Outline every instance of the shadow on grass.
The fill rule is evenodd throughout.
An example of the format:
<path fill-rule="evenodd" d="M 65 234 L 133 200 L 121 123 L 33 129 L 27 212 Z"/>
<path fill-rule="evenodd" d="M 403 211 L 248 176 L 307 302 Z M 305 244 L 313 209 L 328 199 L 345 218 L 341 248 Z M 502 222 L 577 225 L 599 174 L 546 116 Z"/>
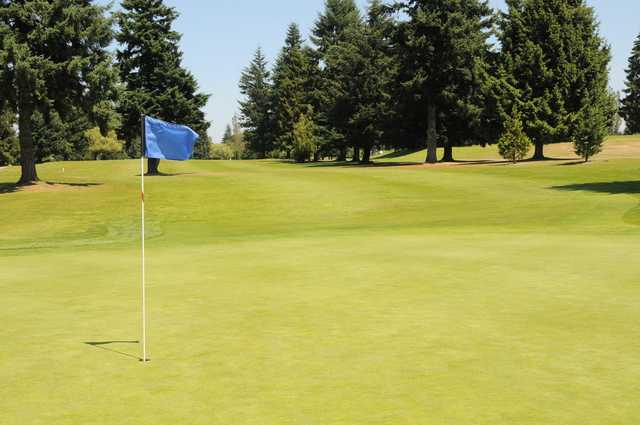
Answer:
<path fill-rule="evenodd" d="M 160 172 L 156 174 L 145 174 L 144 176 L 149 178 L 160 177 L 173 177 L 189 175 L 196 174 L 192 172 L 172 173 L 166 173 Z M 136 177 L 140 177 L 140 174 L 136 174 Z"/>
<path fill-rule="evenodd" d="M 405 149 L 401 150 L 397 150 L 381 156 L 376 156 L 375 159 L 376 160 L 393 159 L 413 154 L 420 152 L 425 149 Z"/>
<path fill-rule="evenodd" d="M 302 164 L 293 162 L 287 162 L 291 164 L 300 165 L 309 168 L 333 168 L 337 167 L 344 168 L 369 168 L 392 167 L 397 167 L 414 166 L 422 164 L 418 162 L 379 162 L 370 162 L 366 163 L 360 162 L 324 162 L 306 163 Z"/>
<path fill-rule="evenodd" d="M 575 184 L 560 186 L 553 186 L 552 189 L 568 191 L 587 191 L 611 194 L 640 194 L 640 180 L 635 181 L 624 181 L 602 182 Z"/>
<path fill-rule="evenodd" d="M 118 344 L 139 344 L 139 341 L 100 341 L 96 342 L 84 342 L 84 344 L 103 350 L 138 360 L 142 359 L 138 356 L 134 355 L 124 352 L 108 347 L 109 345 Z"/>
<path fill-rule="evenodd" d="M 45 181 L 40 183 L 28 184 L 6 183 L 0 183 L 0 194 L 5 194 L 12 193 L 31 188 L 35 188 L 42 187 L 43 189 L 59 187 L 86 187 L 101 186 L 103 183 L 75 183 L 52 181 Z"/>

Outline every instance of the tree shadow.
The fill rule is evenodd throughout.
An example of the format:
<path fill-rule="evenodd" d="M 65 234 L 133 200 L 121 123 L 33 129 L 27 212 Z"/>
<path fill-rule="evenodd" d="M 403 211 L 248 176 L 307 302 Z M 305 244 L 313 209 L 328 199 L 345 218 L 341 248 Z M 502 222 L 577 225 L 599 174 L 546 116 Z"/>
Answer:
<path fill-rule="evenodd" d="M 14 183 L 0 183 L 0 194 L 4 194 L 13 193 L 18 191 L 25 186 L 21 186 Z"/>
<path fill-rule="evenodd" d="M 400 157 L 409 155 L 414 154 L 418 152 L 420 152 L 425 149 L 400 149 L 402 150 L 397 150 L 381 156 L 377 156 L 376 155 L 375 160 L 393 159 Z M 426 157 L 426 152 L 425 155 Z"/>
<path fill-rule="evenodd" d="M 73 183 L 69 182 L 49 181 L 43 181 L 43 182 L 27 184 L 9 183 L 0 183 L 0 194 L 6 194 L 13 193 L 34 188 L 42 187 L 43 189 L 59 187 L 87 187 L 100 186 L 104 183 Z"/>
<path fill-rule="evenodd" d="M 566 185 L 564 186 L 553 186 L 551 189 L 569 191 L 587 191 L 611 194 L 640 194 L 640 180 L 636 181 L 624 181 L 602 182 L 587 183 Z"/>
<path fill-rule="evenodd" d="M 158 172 L 160 173 L 152 174 L 147 174 L 149 173 L 144 174 L 144 177 L 152 178 L 157 177 L 173 177 L 189 175 L 196 174 L 192 172 L 171 173 Z M 140 177 L 140 174 L 136 174 L 136 177 Z"/>
<path fill-rule="evenodd" d="M 383 162 L 376 161 L 367 163 L 361 162 L 324 162 L 306 163 L 302 164 L 293 162 L 288 162 L 291 164 L 302 166 L 309 168 L 371 168 L 394 167 L 403 167 L 420 165 L 420 162 Z"/>
<path fill-rule="evenodd" d="M 84 342 L 84 344 L 103 350 L 138 360 L 142 359 L 138 356 L 134 355 L 108 347 L 109 345 L 118 344 L 139 344 L 139 341 L 119 341 L 108 341 L 88 342 Z"/>

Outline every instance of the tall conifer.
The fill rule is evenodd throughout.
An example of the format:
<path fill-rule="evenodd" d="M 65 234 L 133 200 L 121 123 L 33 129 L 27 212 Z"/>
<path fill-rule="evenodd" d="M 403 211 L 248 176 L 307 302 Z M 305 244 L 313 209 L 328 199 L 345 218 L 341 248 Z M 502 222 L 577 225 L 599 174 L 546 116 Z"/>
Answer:
<path fill-rule="evenodd" d="M 208 156 L 209 140 L 207 133 L 210 123 L 206 121 L 202 108 L 207 104 L 209 96 L 198 91 L 198 85 L 193 75 L 182 66 L 182 53 L 179 47 L 181 35 L 171 28 L 178 15 L 175 9 L 164 4 L 162 0 L 122 0 L 122 10 L 115 15 L 119 28 L 117 39 L 121 46 L 117 53 L 121 75 L 125 88 L 120 109 L 123 117 L 122 136 L 126 142 L 127 153 L 132 156 L 140 156 L 140 114 L 150 115 L 163 120 L 188 125 L 200 135 L 200 140 L 194 150 L 194 157 L 204 158 Z M 157 161 L 149 161 L 151 173 L 157 172 Z"/>
<path fill-rule="evenodd" d="M 612 113 L 604 104 L 611 104 L 608 89 L 608 66 L 610 59 L 610 50 L 600 35 L 594 11 L 582 0 L 507 0 L 508 11 L 501 16 L 499 37 L 502 45 L 502 55 L 511 85 L 517 89 L 517 104 L 522 116 L 525 131 L 535 146 L 534 159 L 544 159 L 544 145 L 572 140 L 585 131 L 586 118 Z M 599 121 L 605 122 L 612 117 L 603 116 Z"/>
<path fill-rule="evenodd" d="M 86 114 L 92 113 L 96 105 L 110 89 L 103 84 L 111 80 L 106 76 L 112 72 L 111 59 L 107 49 L 112 40 L 112 21 L 104 15 L 107 8 L 86 0 L 51 1 L 41 0 L 22 0 L 18 1 L 0 1 L 0 103 L 0 111 L 4 111 L 6 107 L 18 115 L 21 173 L 20 183 L 27 184 L 38 180 L 36 169 L 36 148 L 33 135 L 35 114 L 40 113 L 47 122 L 50 117 L 57 115 L 63 120 L 79 108 Z"/>
<path fill-rule="evenodd" d="M 635 41 L 631 55 L 628 61 L 628 66 L 626 70 L 627 77 L 626 82 L 626 87 L 624 91 L 625 96 L 622 100 L 622 105 L 620 110 L 621 116 L 625 119 L 626 125 L 625 133 L 630 134 L 636 134 L 640 133 L 640 34 Z"/>
<path fill-rule="evenodd" d="M 259 158 L 265 158 L 273 148 L 272 133 L 273 120 L 272 111 L 272 89 L 270 77 L 270 73 L 267 68 L 267 62 L 260 48 L 258 48 L 251 63 L 242 73 L 239 86 L 242 94 L 246 97 L 240 103 L 241 123 L 245 130 L 244 135 L 249 150 Z"/>

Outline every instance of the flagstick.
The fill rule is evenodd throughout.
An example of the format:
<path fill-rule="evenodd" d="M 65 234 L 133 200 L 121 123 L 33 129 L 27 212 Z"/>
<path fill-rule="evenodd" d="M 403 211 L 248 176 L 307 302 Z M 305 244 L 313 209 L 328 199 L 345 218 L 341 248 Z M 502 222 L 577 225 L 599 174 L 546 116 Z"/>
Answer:
<path fill-rule="evenodd" d="M 145 144 L 145 124 L 144 115 L 142 115 L 142 129 L 141 136 L 142 134 L 141 155 L 140 169 L 141 175 L 141 267 L 142 271 L 141 275 L 142 283 L 142 348 L 143 355 L 142 358 L 142 362 L 147 362 L 146 337 L 146 299 L 145 276 L 145 220 L 144 179 L 144 168 Z"/>

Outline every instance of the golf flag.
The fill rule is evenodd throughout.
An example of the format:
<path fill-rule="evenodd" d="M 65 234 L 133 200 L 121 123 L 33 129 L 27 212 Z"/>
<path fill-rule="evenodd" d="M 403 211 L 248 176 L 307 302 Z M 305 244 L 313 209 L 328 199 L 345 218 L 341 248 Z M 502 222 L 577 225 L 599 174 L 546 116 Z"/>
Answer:
<path fill-rule="evenodd" d="M 146 116 L 144 118 L 144 133 L 143 138 L 145 142 L 145 157 L 150 158 L 183 161 L 189 160 L 193 152 L 194 146 L 199 137 L 197 133 L 187 126 L 170 123 L 157 119 Z"/>

